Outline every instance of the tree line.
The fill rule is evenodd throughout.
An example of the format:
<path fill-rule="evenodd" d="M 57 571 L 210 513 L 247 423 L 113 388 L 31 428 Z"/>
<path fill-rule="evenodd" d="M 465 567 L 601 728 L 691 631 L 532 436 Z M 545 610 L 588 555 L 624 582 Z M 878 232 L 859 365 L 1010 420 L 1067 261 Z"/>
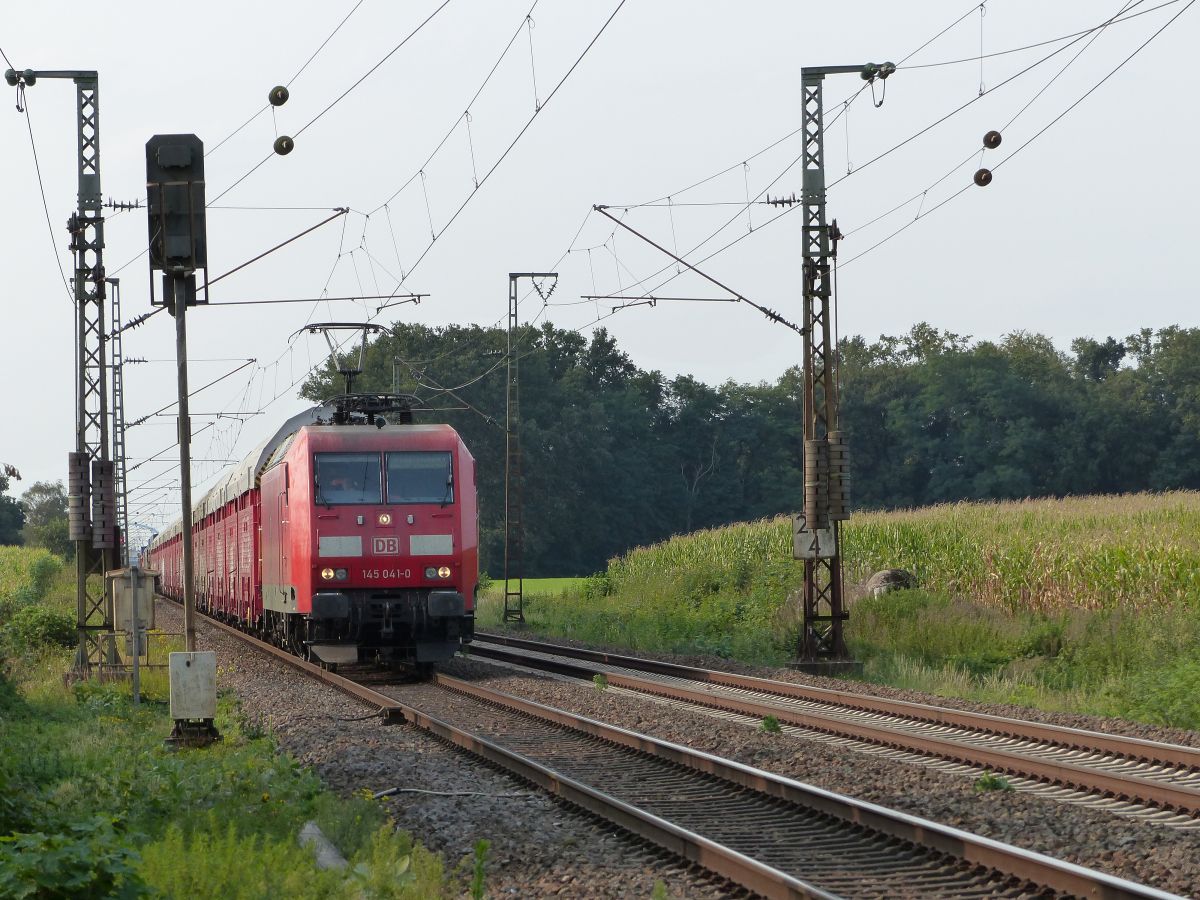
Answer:
<path fill-rule="evenodd" d="M 1016 331 L 997 341 L 977 341 L 920 323 L 903 335 L 844 339 L 839 349 L 843 428 L 851 444 L 851 504 L 862 509 L 919 506 L 940 502 L 1200 487 L 1200 329 L 1145 329 L 1122 340 L 1078 338 L 1065 353 L 1042 335 Z M 526 575 L 562 575 L 595 572 L 614 554 L 682 532 L 797 510 L 802 499 L 802 378 L 796 366 L 772 382 L 710 386 L 686 375 L 672 377 L 638 367 L 603 328 L 589 338 L 545 324 L 523 327 L 518 334 Z M 503 560 L 506 333 L 497 327 L 398 325 L 368 346 L 366 368 L 355 389 L 415 393 L 431 411 L 417 413 L 417 421 L 448 421 L 461 433 L 478 461 L 482 563 L 497 575 Z M 338 376 L 326 370 L 305 383 L 301 396 L 322 401 L 341 390 Z"/>
<path fill-rule="evenodd" d="M 68 504 L 66 492 L 61 482 L 36 482 L 18 499 L 8 494 L 13 480 L 8 473 L 0 472 L 0 545 L 26 545 L 43 547 L 66 558 L 73 558 L 74 546 L 69 539 L 67 510 Z"/>
<path fill-rule="evenodd" d="M 997 341 L 978 341 L 921 323 L 904 335 L 843 339 L 838 350 L 842 425 L 851 447 L 851 502 L 857 508 L 895 508 L 953 501 L 1200 488 L 1200 329 L 1171 327 L 1100 341 L 1082 336 L 1061 352 L 1045 336 L 1017 331 Z M 797 510 L 803 494 L 801 372 L 793 366 L 773 382 L 706 384 L 686 375 L 672 377 L 638 367 L 603 328 L 586 337 L 545 324 L 518 333 L 526 575 L 560 575 L 596 572 L 613 555 L 678 533 Z M 507 334 L 500 328 L 398 324 L 368 346 L 366 367 L 355 389 L 412 393 L 428 408 L 416 420 L 449 422 L 461 433 L 478 461 L 482 563 L 496 576 L 503 560 L 506 369 Z M 31 543 L 68 555 L 66 499 L 61 483 L 36 483 L 17 501 L 0 473 L 0 543 Z M 326 369 L 305 383 L 301 396 L 319 402 L 341 391 L 341 378 Z"/>

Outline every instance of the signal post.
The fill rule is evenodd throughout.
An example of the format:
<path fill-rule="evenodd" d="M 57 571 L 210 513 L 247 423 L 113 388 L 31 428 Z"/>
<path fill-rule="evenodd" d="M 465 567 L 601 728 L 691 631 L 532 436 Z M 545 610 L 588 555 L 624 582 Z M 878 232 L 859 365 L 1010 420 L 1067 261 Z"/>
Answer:
<path fill-rule="evenodd" d="M 147 201 L 152 304 L 156 304 L 154 286 L 154 270 L 162 274 L 162 303 L 175 318 L 178 392 L 178 441 L 180 453 L 181 513 L 185 647 L 188 654 L 195 650 L 194 550 L 192 540 L 192 518 L 190 452 L 191 427 L 188 402 L 186 319 L 187 308 L 200 302 L 207 303 L 207 262 L 203 141 L 194 135 L 155 135 L 146 144 Z M 196 269 L 205 271 L 202 299 L 197 299 Z"/>

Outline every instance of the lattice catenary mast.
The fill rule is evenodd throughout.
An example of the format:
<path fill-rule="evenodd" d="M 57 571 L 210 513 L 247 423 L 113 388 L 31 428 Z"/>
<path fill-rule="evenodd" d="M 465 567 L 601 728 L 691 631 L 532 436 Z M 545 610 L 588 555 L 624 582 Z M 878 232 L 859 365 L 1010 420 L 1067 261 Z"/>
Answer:
<path fill-rule="evenodd" d="M 539 295 L 545 301 L 557 285 L 557 273 L 510 273 L 507 331 L 506 424 L 504 583 L 504 622 L 524 623 L 523 607 L 523 479 L 520 437 L 519 362 L 519 326 L 517 285 L 521 278 L 530 279 Z M 544 290 L 541 283 L 546 280 L 552 281 L 550 287 Z"/>
<path fill-rule="evenodd" d="M 89 584 L 89 578 L 115 567 L 116 535 L 114 482 L 108 442 L 104 319 L 105 283 L 103 259 L 104 236 L 100 176 L 99 106 L 98 73 L 93 70 L 8 70 L 4 74 L 8 84 L 22 90 L 35 84 L 38 79 L 71 79 L 76 86 L 77 114 L 78 210 L 67 221 L 75 263 L 73 282 L 76 311 L 77 367 L 76 448 L 69 456 L 68 498 L 69 508 L 69 535 L 76 548 L 76 599 L 78 646 L 74 669 L 83 675 L 102 662 L 100 634 L 112 630 L 111 615 L 99 580 Z"/>
<path fill-rule="evenodd" d="M 885 79 L 896 70 L 892 63 L 846 66 L 802 67 L 803 117 L 803 289 L 804 511 L 794 517 L 793 538 L 794 557 L 804 560 L 803 617 L 794 667 L 813 672 L 857 671 L 862 665 L 851 659 L 844 640 L 843 625 L 848 616 L 844 606 L 842 561 L 840 551 L 840 523 L 848 518 L 848 451 L 840 426 L 836 378 L 837 352 L 832 330 L 832 295 L 831 268 L 840 234 L 827 223 L 823 133 L 823 80 L 829 74 L 859 73 L 864 80 Z"/>

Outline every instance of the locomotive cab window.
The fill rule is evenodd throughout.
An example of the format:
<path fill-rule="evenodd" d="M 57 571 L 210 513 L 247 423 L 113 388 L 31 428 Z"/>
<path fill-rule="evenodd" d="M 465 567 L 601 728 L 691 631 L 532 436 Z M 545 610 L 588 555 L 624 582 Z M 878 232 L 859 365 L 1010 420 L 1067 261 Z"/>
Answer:
<path fill-rule="evenodd" d="M 381 462 L 379 453 L 316 453 L 314 459 L 315 500 L 317 504 L 377 504 L 381 502 Z"/>
<path fill-rule="evenodd" d="M 454 486 L 451 453 L 440 451 L 387 452 L 387 502 L 399 504 L 435 504 L 446 505 L 454 502 Z"/>

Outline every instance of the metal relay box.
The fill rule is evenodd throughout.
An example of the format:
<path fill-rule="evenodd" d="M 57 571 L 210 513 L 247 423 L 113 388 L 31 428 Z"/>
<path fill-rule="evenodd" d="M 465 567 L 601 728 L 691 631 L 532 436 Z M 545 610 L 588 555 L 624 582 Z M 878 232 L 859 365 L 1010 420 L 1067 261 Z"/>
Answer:
<path fill-rule="evenodd" d="M 158 573 L 153 570 L 135 567 L 112 570 L 105 573 L 113 603 L 113 624 L 116 631 L 129 631 L 131 627 L 133 607 L 135 601 L 137 606 L 138 629 L 153 629 L 155 625 L 155 612 L 154 597 L 157 585 Z"/>
<path fill-rule="evenodd" d="M 169 654 L 170 694 L 170 713 L 174 720 L 212 720 L 216 713 L 216 651 L 196 651 L 192 652 L 173 652 Z"/>

